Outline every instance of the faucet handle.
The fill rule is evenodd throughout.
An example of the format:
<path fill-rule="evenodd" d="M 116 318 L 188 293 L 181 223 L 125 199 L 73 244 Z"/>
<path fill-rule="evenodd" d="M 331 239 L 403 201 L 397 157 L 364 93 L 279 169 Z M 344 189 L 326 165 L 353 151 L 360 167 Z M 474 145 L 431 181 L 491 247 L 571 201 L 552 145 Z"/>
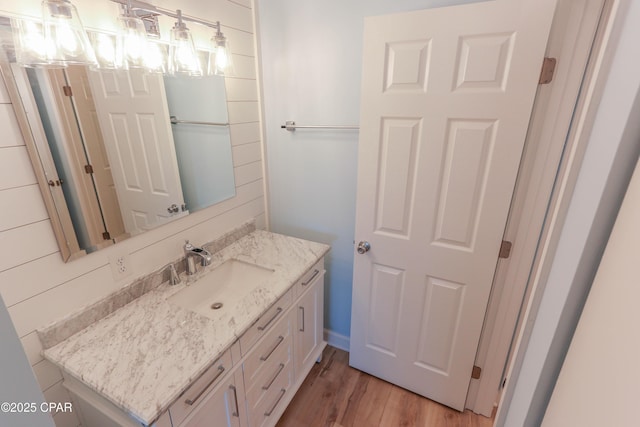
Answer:
<path fill-rule="evenodd" d="M 190 244 L 189 240 L 187 240 L 185 241 L 185 245 L 184 247 L 185 251 L 189 251 L 193 249 L 195 247 L 191 244 Z"/>
<path fill-rule="evenodd" d="M 169 281 L 170 285 L 176 285 L 181 283 L 181 281 L 177 272 L 174 264 L 170 264 L 169 266 L 170 274 L 170 279 Z"/>

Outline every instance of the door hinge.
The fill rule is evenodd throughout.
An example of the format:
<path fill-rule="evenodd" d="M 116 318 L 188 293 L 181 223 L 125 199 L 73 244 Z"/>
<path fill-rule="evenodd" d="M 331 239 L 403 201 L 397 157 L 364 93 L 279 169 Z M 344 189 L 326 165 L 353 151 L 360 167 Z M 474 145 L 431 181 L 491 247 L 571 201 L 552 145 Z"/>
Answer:
<path fill-rule="evenodd" d="M 539 84 L 549 84 L 553 79 L 555 69 L 557 60 L 554 58 L 549 58 L 545 57 L 543 61 L 542 67 L 539 79 Z"/>
<path fill-rule="evenodd" d="M 72 92 L 72 88 L 70 86 L 66 85 L 62 87 L 64 95 L 68 97 L 69 97 L 73 96 Z"/>
<path fill-rule="evenodd" d="M 102 233 L 103 239 L 106 240 L 111 240 L 110 233 L 107 231 L 106 231 Z"/>
<path fill-rule="evenodd" d="M 499 258 L 503 258 L 506 259 L 510 257 L 510 255 L 512 247 L 512 242 L 507 241 L 503 240 L 500 247 L 499 254 Z"/>
<path fill-rule="evenodd" d="M 480 378 L 482 369 L 478 366 L 475 366 L 474 364 L 471 376 L 472 379 L 478 379 Z"/>
<path fill-rule="evenodd" d="M 93 169 L 92 165 L 88 164 L 84 167 L 86 173 L 88 174 L 92 174 L 94 173 L 94 169 Z"/>

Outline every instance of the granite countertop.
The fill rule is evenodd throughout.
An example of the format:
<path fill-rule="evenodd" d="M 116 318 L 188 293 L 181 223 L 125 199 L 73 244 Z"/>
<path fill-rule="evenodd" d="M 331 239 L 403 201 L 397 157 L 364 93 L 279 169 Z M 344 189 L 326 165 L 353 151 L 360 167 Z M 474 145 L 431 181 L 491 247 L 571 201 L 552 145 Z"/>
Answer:
<path fill-rule="evenodd" d="M 178 398 L 180 394 L 247 330 L 252 323 L 263 313 L 329 250 L 329 246 L 260 230 L 256 230 L 214 254 L 211 265 L 202 273 L 206 274 L 229 259 L 237 259 L 273 269 L 274 273 L 257 289 L 238 303 L 236 307 L 221 311 L 217 318 L 208 318 L 170 303 L 167 298 L 184 288 L 186 280 L 183 276 L 182 284 L 175 286 L 163 284 L 56 345 L 44 351 L 45 358 L 62 368 L 65 372 L 79 380 L 143 423 L 150 425 Z"/>

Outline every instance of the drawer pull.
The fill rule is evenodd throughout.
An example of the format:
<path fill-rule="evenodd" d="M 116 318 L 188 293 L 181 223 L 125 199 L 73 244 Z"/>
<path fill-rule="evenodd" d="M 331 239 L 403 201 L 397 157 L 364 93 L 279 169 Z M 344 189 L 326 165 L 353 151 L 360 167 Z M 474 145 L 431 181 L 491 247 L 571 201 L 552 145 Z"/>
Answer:
<path fill-rule="evenodd" d="M 266 361 L 273 353 L 284 340 L 284 338 L 283 336 L 279 336 L 274 346 L 264 355 L 260 357 L 261 362 L 262 361 Z"/>
<path fill-rule="evenodd" d="M 186 399 L 185 402 L 188 405 L 192 406 L 203 394 L 222 374 L 225 370 L 225 369 L 221 364 L 218 368 L 218 372 L 210 382 L 192 399 Z"/>
<path fill-rule="evenodd" d="M 266 385 L 262 386 L 263 391 L 264 390 L 268 390 L 273 383 L 276 379 L 280 373 L 281 373 L 285 366 L 285 364 L 281 363 L 280 362 L 279 367 L 275 373 L 270 381 Z"/>
<path fill-rule="evenodd" d="M 305 286 L 312 282 L 319 273 L 319 270 L 317 269 L 315 269 L 313 274 L 306 282 L 302 282 L 302 286 Z"/>
<path fill-rule="evenodd" d="M 264 416 L 270 416 L 278 405 L 281 400 L 284 396 L 286 392 L 286 389 L 282 388 L 280 392 L 280 395 L 270 410 L 266 411 L 264 414 Z"/>
<path fill-rule="evenodd" d="M 234 385 L 230 385 L 229 388 L 233 391 L 235 406 L 235 412 L 231 414 L 233 415 L 231 416 L 239 417 L 239 411 L 238 398 L 236 388 Z"/>
<path fill-rule="evenodd" d="M 260 331 L 262 331 L 268 328 L 269 326 L 277 317 L 283 310 L 281 307 L 278 307 L 275 314 L 263 325 L 258 327 L 257 329 Z"/>
<path fill-rule="evenodd" d="M 300 332 L 304 332 L 305 330 L 305 313 L 304 306 L 299 306 L 300 311 L 301 309 L 302 319 L 302 325 L 299 329 Z"/>

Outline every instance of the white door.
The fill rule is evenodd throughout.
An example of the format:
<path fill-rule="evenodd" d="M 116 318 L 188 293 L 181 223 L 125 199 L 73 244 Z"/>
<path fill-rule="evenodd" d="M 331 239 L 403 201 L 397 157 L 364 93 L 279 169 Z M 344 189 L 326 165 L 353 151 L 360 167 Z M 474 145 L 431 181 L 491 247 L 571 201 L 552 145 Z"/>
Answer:
<path fill-rule="evenodd" d="M 357 200 L 356 241 L 370 242 L 370 251 L 355 255 L 351 333 L 350 365 L 452 407 L 463 410 L 502 236 L 532 107 L 556 0 L 503 0 L 369 18 L 365 19 Z"/>
<path fill-rule="evenodd" d="M 99 121 L 102 130 L 125 226 L 126 231 L 133 235 L 163 223 L 170 219 L 184 214 L 180 208 L 184 203 L 162 76 L 158 74 L 146 74 L 141 70 L 126 71 L 90 71 L 89 76 Z"/>

